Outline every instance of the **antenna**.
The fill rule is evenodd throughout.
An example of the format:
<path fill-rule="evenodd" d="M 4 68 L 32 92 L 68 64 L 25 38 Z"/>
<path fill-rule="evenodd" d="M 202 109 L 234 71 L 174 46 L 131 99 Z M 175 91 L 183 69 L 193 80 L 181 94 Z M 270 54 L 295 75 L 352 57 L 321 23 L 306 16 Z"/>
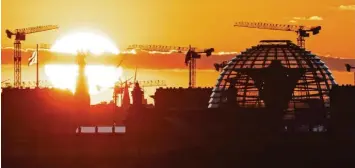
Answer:
<path fill-rule="evenodd" d="M 136 68 L 134 78 L 134 83 L 133 81 L 134 85 L 136 82 L 137 70 L 137 65 Z"/>

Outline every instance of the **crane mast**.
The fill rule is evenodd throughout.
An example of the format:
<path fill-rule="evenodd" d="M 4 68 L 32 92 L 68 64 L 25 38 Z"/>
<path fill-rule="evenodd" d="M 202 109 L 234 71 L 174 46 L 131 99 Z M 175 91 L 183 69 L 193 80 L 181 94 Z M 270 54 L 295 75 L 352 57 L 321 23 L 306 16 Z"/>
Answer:
<path fill-rule="evenodd" d="M 189 46 L 189 47 L 170 46 L 158 45 L 131 45 L 126 49 L 130 50 L 137 49 L 145 51 L 149 51 L 168 52 L 177 52 L 179 53 L 186 52 L 185 59 L 185 63 L 189 68 L 189 87 L 193 88 L 196 87 L 196 59 L 197 59 L 201 58 L 200 53 L 206 53 L 206 56 L 210 56 L 214 50 L 214 48 L 205 49 L 204 51 L 200 51 L 200 52 L 195 51 L 197 48 Z"/>
<path fill-rule="evenodd" d="M 189 87 L 191 88 L 195 88 L 196 86 L 196 59 L 198 59 L 202 57 L 196 53 L 194 47 L 193 49 L 190 45 L 189 48 L 189 49 L 185 57 L 185 64 L 188 65 L 189 69 Z"/>
<path fill-rule="evenodd" d="M 289 31 L 296 32 L 298 36 L 297 39 L 297 43 L 299 47 L 304 48 L 305 48 L 305 37 L 309 37 L 309 32 L 312 32 L 313 36 L 314 35 L 318 34 L 321 29 L 321 26 L 310 27 L 310 26 L 297 25 L 277 24 L 270 23 L 254 22 L 236 22 L 234 25 L 234 27 L 243 27 L 252 28 L 265 29 L 272 30 Z"/>
<path fill-rule="evenodd" d="M 7 29 L 5 32 L 8 38 L 11 39 L 12 36 L 15 36 L 14 47 L 14 87 L 20 87 L 21 83 L 21 41 L 25 41 L 26 39 L 26 35 L 29 34 L 46 31 L 60 28 L 56 25 L 48 25 L 46 26 L 42 26 L 32 27 L 20 29 L 15 29 L 12 33 L 11 31 Z"/>

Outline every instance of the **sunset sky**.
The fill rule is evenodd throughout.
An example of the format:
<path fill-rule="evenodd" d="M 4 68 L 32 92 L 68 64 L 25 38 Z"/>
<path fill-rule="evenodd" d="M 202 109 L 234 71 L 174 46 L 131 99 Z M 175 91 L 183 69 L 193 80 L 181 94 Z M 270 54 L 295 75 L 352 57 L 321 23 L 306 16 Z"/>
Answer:
<path fill-rule="evenodd" d="M 298 21 L 292 24 L 321 25 L 322 29 L 319 35 L 312 37 L 306 42 L 306 46 L 316 53 L 327 54 L 350 58 L 355 58 L 355 5 L 355 0 L 325 0 L 321 1 L 311 0 L 286 1 L 280 0 L 255 0 L 251 1 L 245 0 L 222 0 L 218 1 L 202 0 L 171 0 L 167 1 L 161 0 L 102 0 L 98 1 L 90 0 L 23 0 L 19 1 L 9 0 L 2 0 L 2 33 L 7 29 L 15 29 L 41 25 L 56 24 L 61 27 L 58 31 L 38 33 L 30 35 L 24 45 L 33 46 L 37 43 L 54 43 L 56 39 L 73 31 L 88 30 L 104 34 L 112 40 L 118 48 L 124 48 L 130 44 L 153 44 L 176 45 L 186 45 L 191 44 L 197 47 L 213 47 L 217 50 L 241 51 L 263 39 L 296 39 L 296 34 L 291 32 L 250 29 L 233 27 L 234 21 L 257 21 L 290 24 L 290 21 Z M 6 39 L 6 36 L 2 36 L 2 46 L 12 46 L 12 40 Z M 311 19 L 312 20 L 299 20 L 297 19 Z"/>
<path fill-rule="evenodd" d="M 340 57 L 346 59 L 352 59 L 350 63 L 355 63 L 355 0 L 325 0 L 321 1 L 311 0 L 286 1 L 278 0 L 256 0 L 252 1 L 242 0 L 222 0 L 218 1 L 204 0 L 171 0 L 167 1 L 161 0 L 68 0 L 2 0 L 1 15 L 2 48 L 13 46 L 13 40 L 8 39 L 4 33 L 6 29 L 15 30 L 13 29 L 54 24 L 59 25 L 60 29 L 28 35 L 23 43 L 23 48 L 33 48 L 39 43 L 53 44 L 60 39 L 73 33 L 84 32 L 89 32 L 99 35 L 112 42 L 113 45 L 122 51 L 130 44 L 154 44 L 182 46 L 190 45 L 200 48 L 208 48 L 213 47 L 217 51 L 235 51 L 239 52 L 257 44 L 262 39 L 287 39 L 296 42 L 297 33 L 289 32 L 233 27 L 234 23 L 238 21 L 262 22 L 316 26 L 322 26 L 321 33 L 306 39 L 306 48 L 317 55 L 331 57 Z M 157 55 L 153 56 L 137 54 L 124 56 L 128 58 L 124 64 L 123 74 L 133 75 L 132 68 L 136 66 L 146 70 L 141 70 L 138 79 L 147 80 L 166 80 L 169 85 L 186 87 L 188 78 L 182 55 Z M 213 63 L 232 58 L 232 55 L 227 57 L 217 56 L 206 58 L 198 62 L 198 68 L 206 69 L 197 73 L 199 86 L 213 86 L 219 74 L 213 71 Z M 353 83 L 351 73 L 342 72 L 344 60 L 327 60 L 327 64 L 334 69 L 333 73 L 339 83 L 344 84 Z M 74 59 L 60 58 L 59 54 L 41 52 L 42 64 L 74 63 Z M 1 56 L 2 65 L 13 63 L 12 51 L 8 49 L 2 49 Z M 114 64 L 124 57 L 120 55 L 112 58 L 108 58 L 103 61 L 99 59 L 90 59 L 89 63 Z M 13 65 L 6 65 L 2 70 L 2 78 L 13 79 Z M 27 71 L 23 70 L 23 80 L 35 80 L 34 68 Z M 22 63 L 27 65 L 27 60 L 33 52 L 26 52 Z M 152 69 L 170 69 L 170 71 L 156 71 Z M 106 93 L 107 100 L 111 98 L 112 93 Z M 39 72 L 43 78 L 47 79 L 44 72 Z M 180 72 L 175 69 L 185 69 Z"/>

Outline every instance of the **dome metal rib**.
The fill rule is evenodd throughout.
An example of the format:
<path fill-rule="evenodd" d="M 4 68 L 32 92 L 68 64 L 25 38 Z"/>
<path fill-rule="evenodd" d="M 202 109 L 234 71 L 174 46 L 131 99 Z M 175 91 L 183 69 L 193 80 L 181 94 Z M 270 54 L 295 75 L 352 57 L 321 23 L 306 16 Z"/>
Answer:
<path fill-rule="evenodd" d="M 213 90 L 209 103 L 209 108 L 216 108 L 223 107 L 227 102 L 227 90 L 230 86 L 236 89 L 236 99 L 235 105 L 241 107 L 265 107 L 265 103 L 259 96 L 259 91 L 255 84 L 254 80 L 249 76 L 239 71 L 241 69 L 256 69 L 267 68 L 273 60 L 279 60 L 284 68 L 302 68 L 306 70 L 304 75 L 299 79 L 293 91 L 292 98 L 288 106 L 288 110 L 292 111 L 298 108 L 303 108 L 307 106 L 307 100 L 316 100 L 321 103 L 325 107 L 329 106 L 329 92 L 331 88 L 336 82 L 331 72 L 325 64 L 320 58 L 310 52 L 303 49 L 294 44 L 290 41 L 286 40 L 262 40 L 259 45 L 250 48 L 235 57 L 227 63 L 217 80 L 217 82 Z M 235 85 L 230 83 L 233 79 L 235 81 Z"/>

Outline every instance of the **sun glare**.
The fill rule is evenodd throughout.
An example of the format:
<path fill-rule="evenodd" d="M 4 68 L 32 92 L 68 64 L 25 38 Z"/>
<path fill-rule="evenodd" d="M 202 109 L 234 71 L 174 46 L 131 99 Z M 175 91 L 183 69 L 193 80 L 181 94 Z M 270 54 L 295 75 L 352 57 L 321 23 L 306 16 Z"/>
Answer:
<path fill-rule="evenodd" d="M 122 74 L 123 70 L 121 67 L 117 68 L 113 66 L 95 65 L 86 65 L 85 73 L 88 79 L 89 91 L 90 95 L 94 95 L 100 93 L 98 92 L 104 91 L 114 86 L 115 83 Z M 78 75 L 78 65 L 45 65 L 45 73 L 54 87 L 56 88 L 67 89 L 71 90 L 74 93 L 76 86 L 76 79 Z M 97 89 L 99 85 L 100 89 Z"/>
<path fill-rule="evenodd" d="M 113 43 L 108 39 L 102 36 L 93 33 L 89 33 L 79 32 L 81 33 L 76 33 L 70 34 L 61 38 L 57 40 L 51 48 L 51 51 L 56 52 L 75 54 L 80 50 L 82 50 L 87 51 L 96 55 L 99 55 L 105 53 L 119 54 L 119 49 L 117 49 Z"/>

